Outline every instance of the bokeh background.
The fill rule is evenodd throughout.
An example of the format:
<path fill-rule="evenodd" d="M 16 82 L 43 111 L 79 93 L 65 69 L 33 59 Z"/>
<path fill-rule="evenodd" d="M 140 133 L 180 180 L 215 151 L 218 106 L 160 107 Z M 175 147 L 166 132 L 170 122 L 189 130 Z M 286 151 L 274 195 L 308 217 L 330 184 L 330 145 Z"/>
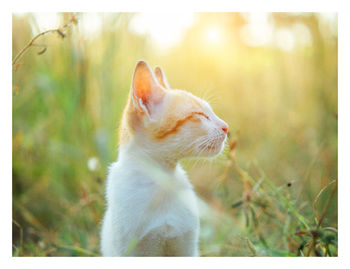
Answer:
<path fill-rule="evenodd" d="M 69 23 L 60 33 L 50 33 L 41 37 L 26 52 L 13 69 L 13 192 L 12 247 L 14 256 L 99 256 L 99 230 L 105 206 L 104 186 L 108 165 L 117 158 L 117 130 L 122 111 L 126 103 L 133 70 L 137 60 L 144 59 L 152 66 L 161 65 L 172 87 L 187 90 L 208 100 L 217 114 L 230 125 L 230 145 L 220 157 L 214 160 L 188 160 L 183 163 L 200 198 L 201 220 L 200 248 L 202 256 L 337 256 L 337 75 L 338 55 L 337 15 L 325 13 L 188 13 L 181 14 L 119 13 L 42 13 L 20 14 L 14 13 L 12 23 L 12 59 L 37 33 Z"/>

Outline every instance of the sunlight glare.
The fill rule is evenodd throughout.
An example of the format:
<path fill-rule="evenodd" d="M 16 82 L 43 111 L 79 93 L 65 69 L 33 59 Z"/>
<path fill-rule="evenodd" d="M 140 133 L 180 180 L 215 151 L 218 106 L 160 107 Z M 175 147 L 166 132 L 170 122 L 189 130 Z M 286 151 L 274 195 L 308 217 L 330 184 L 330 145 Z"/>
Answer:
<path fill-rule="evenodd" d="M 40 32 L 59 27 L 60 23 L 60 17 L 58 13 L 53 13 L 49 12 L 51 13 L 33 13 L 33 15 L 37 24 Z"/>
<path fill-rule="evenodd" d="M 79 30 L 83 35 L 85 39 L 93 39 L 97 37 L 100 33 L 102 29 L 103 24 L 102 21 L 102 16 L 106 15 L 105 14 L 97 13 L 84 13 L 79 17 L 79 21 L 78 26 Z"/>
<path fill-rule="evenodd" d="M 287 28 L 281 28 L 277 30 L 275 35 L 276 37 L 276 46 L 283 50 L 288 51 L 290 51 L 294 49 L 295 45 L 295 39 L 292 31 Z"/>
<path fill-rule="evenodd" d="M 215 27 L 209 27 L 211 28 L 207 29 L 205 37 L 207 42 L 211 44 L 215 44 L 216 45 L 220 43 L 221 40 L 222 42 L 222 33 L 220 29 L 221 28 Z"/>
<path fill-rule="evenodd" d="M 303 23 L 302 23 L 298 22 L 300 23 L 295 23 L 292 28 L 293 33 L 296 38 L 296 43 L 297 43 L 303 46 L 310 46 L 312 43 L 312 35 L 308 27 Z"/>
<path fill-rule="evenodd" d="M 267 45 L 271 42 L 273 33 L 273 27 L 269 19 L 269 13 L 249 13 L 248 16 L 248 24 L 244 26 L 241 33 L 243 39 L 247 44 L 251 46 L 256 47 Z"/>
<path fill-rule="evenodd" d="M 92 39 L 97 37 L 101 31 L 102 27 L 102 16 L 105 14 L 97 13 L 82 13 L 77 16 L 78 22 L 78 29 L 86 39 Z M 51 29 L 54 29 L 61 26 L 62 21 L 61 20 L 61 15 L 58 13 L 48 13 L 42 12 L 44 13 L 32 13 L 38 26 L 38 31 L 40 32 Z"/>
<path fill-rule="evenodd" d="M 138 34 L 149 34 L 154 42 L 161 48 L 167 48 L 177 44 L 182 40 L 184 34 L 186 29 L 192 25 L 194 21 L 194 13 L 139 13 L 131 20 L 130 27 L 131 30 Z"/>
<path fill-rule="evenodd" d="M 329 26 L 334 35 L 338 33 L 338 17 L 337 13 L 333 13 L 323 12 L 317 14 L 321 21 L 322 22 Z"/>

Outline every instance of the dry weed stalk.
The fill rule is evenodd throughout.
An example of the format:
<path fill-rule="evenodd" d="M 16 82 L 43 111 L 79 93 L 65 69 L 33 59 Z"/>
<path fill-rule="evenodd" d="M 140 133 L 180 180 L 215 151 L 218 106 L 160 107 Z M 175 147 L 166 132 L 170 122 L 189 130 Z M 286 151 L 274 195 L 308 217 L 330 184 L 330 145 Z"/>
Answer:
<path fill-rule="evenodd" d="M 333 180 L 333 181 L 323 188 L 316 197 L 314 201 L 313 206 L 315 213 L 317 221 L 317 228 L 318 230 L 321 226 L 325 216 L 328 210 L 328 208 L 333 197 L 337 189 L 337 184 L 334 184 L 334 185 L 328 197 L 326 204 L 323 209 L 323 211 L 321 217 L 319 217 L 316 205 L 319 199 L 319 198 L 324 191 L 326 189 L 331 185 L 334 183 L 337 183 L 337 180 Z M 319 239 L 319 234 L 317 230 L 313 230 L 312 232 L 311 230 L 312 237 L 312 241 L 306 256 L 309 257 L 311 253 L 315 248 L 318 237 Z"/>
<path fill-rule="evenodd" d="M 58 28 L 54 29 L 50 29 L 40 33 L 34 36 L 20 51 L 15 57 L 12 62 L 12 65 L 15 71 L 17 71 L 18 67 L 24 63 L 18 63 L 19 60 L 30 47 L 35 46 L 41 46 L 34 43 L 37 40 L 41 37 L 49 33 L 57 33 L 62 39 L 66 36 L 64 32 L 65 29 L 73 25 L 77 25 L 77 20 L 75 16 L 73 14 L 72 16 L 68 22 Z M 43 54 L 46 50 L 46 45 L 43 50 L 42 50 L 37 54 Z"/>

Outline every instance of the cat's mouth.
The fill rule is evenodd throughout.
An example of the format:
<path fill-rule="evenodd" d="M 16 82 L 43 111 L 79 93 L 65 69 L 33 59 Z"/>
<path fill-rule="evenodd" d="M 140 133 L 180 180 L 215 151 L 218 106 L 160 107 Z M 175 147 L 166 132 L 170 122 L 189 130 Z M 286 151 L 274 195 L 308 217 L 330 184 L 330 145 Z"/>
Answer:
<path fill-rule="evenodd" d="M 208 143 L 200 145 L 199 147 L 201 151 L 204 151 L 210 153 L 217 154 L 222 150 L 224 142 L 226 138 L 226 135 L 225 135 L 217 137 L 215 140 L 213 140 L 208 142 Z"/>

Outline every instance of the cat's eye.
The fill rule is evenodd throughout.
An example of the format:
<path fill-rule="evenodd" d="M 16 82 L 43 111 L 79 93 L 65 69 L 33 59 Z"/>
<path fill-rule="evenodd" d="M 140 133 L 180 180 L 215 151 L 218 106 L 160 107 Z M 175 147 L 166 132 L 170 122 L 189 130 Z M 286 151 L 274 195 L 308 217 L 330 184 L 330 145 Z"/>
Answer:
<path fill-rule="evenodd" d="M 193 113 L 201 116 L 207 119 L 207 120 L 211 120 L 209 118 L 205 113 L 201 112 L 195 112 Z"/>

